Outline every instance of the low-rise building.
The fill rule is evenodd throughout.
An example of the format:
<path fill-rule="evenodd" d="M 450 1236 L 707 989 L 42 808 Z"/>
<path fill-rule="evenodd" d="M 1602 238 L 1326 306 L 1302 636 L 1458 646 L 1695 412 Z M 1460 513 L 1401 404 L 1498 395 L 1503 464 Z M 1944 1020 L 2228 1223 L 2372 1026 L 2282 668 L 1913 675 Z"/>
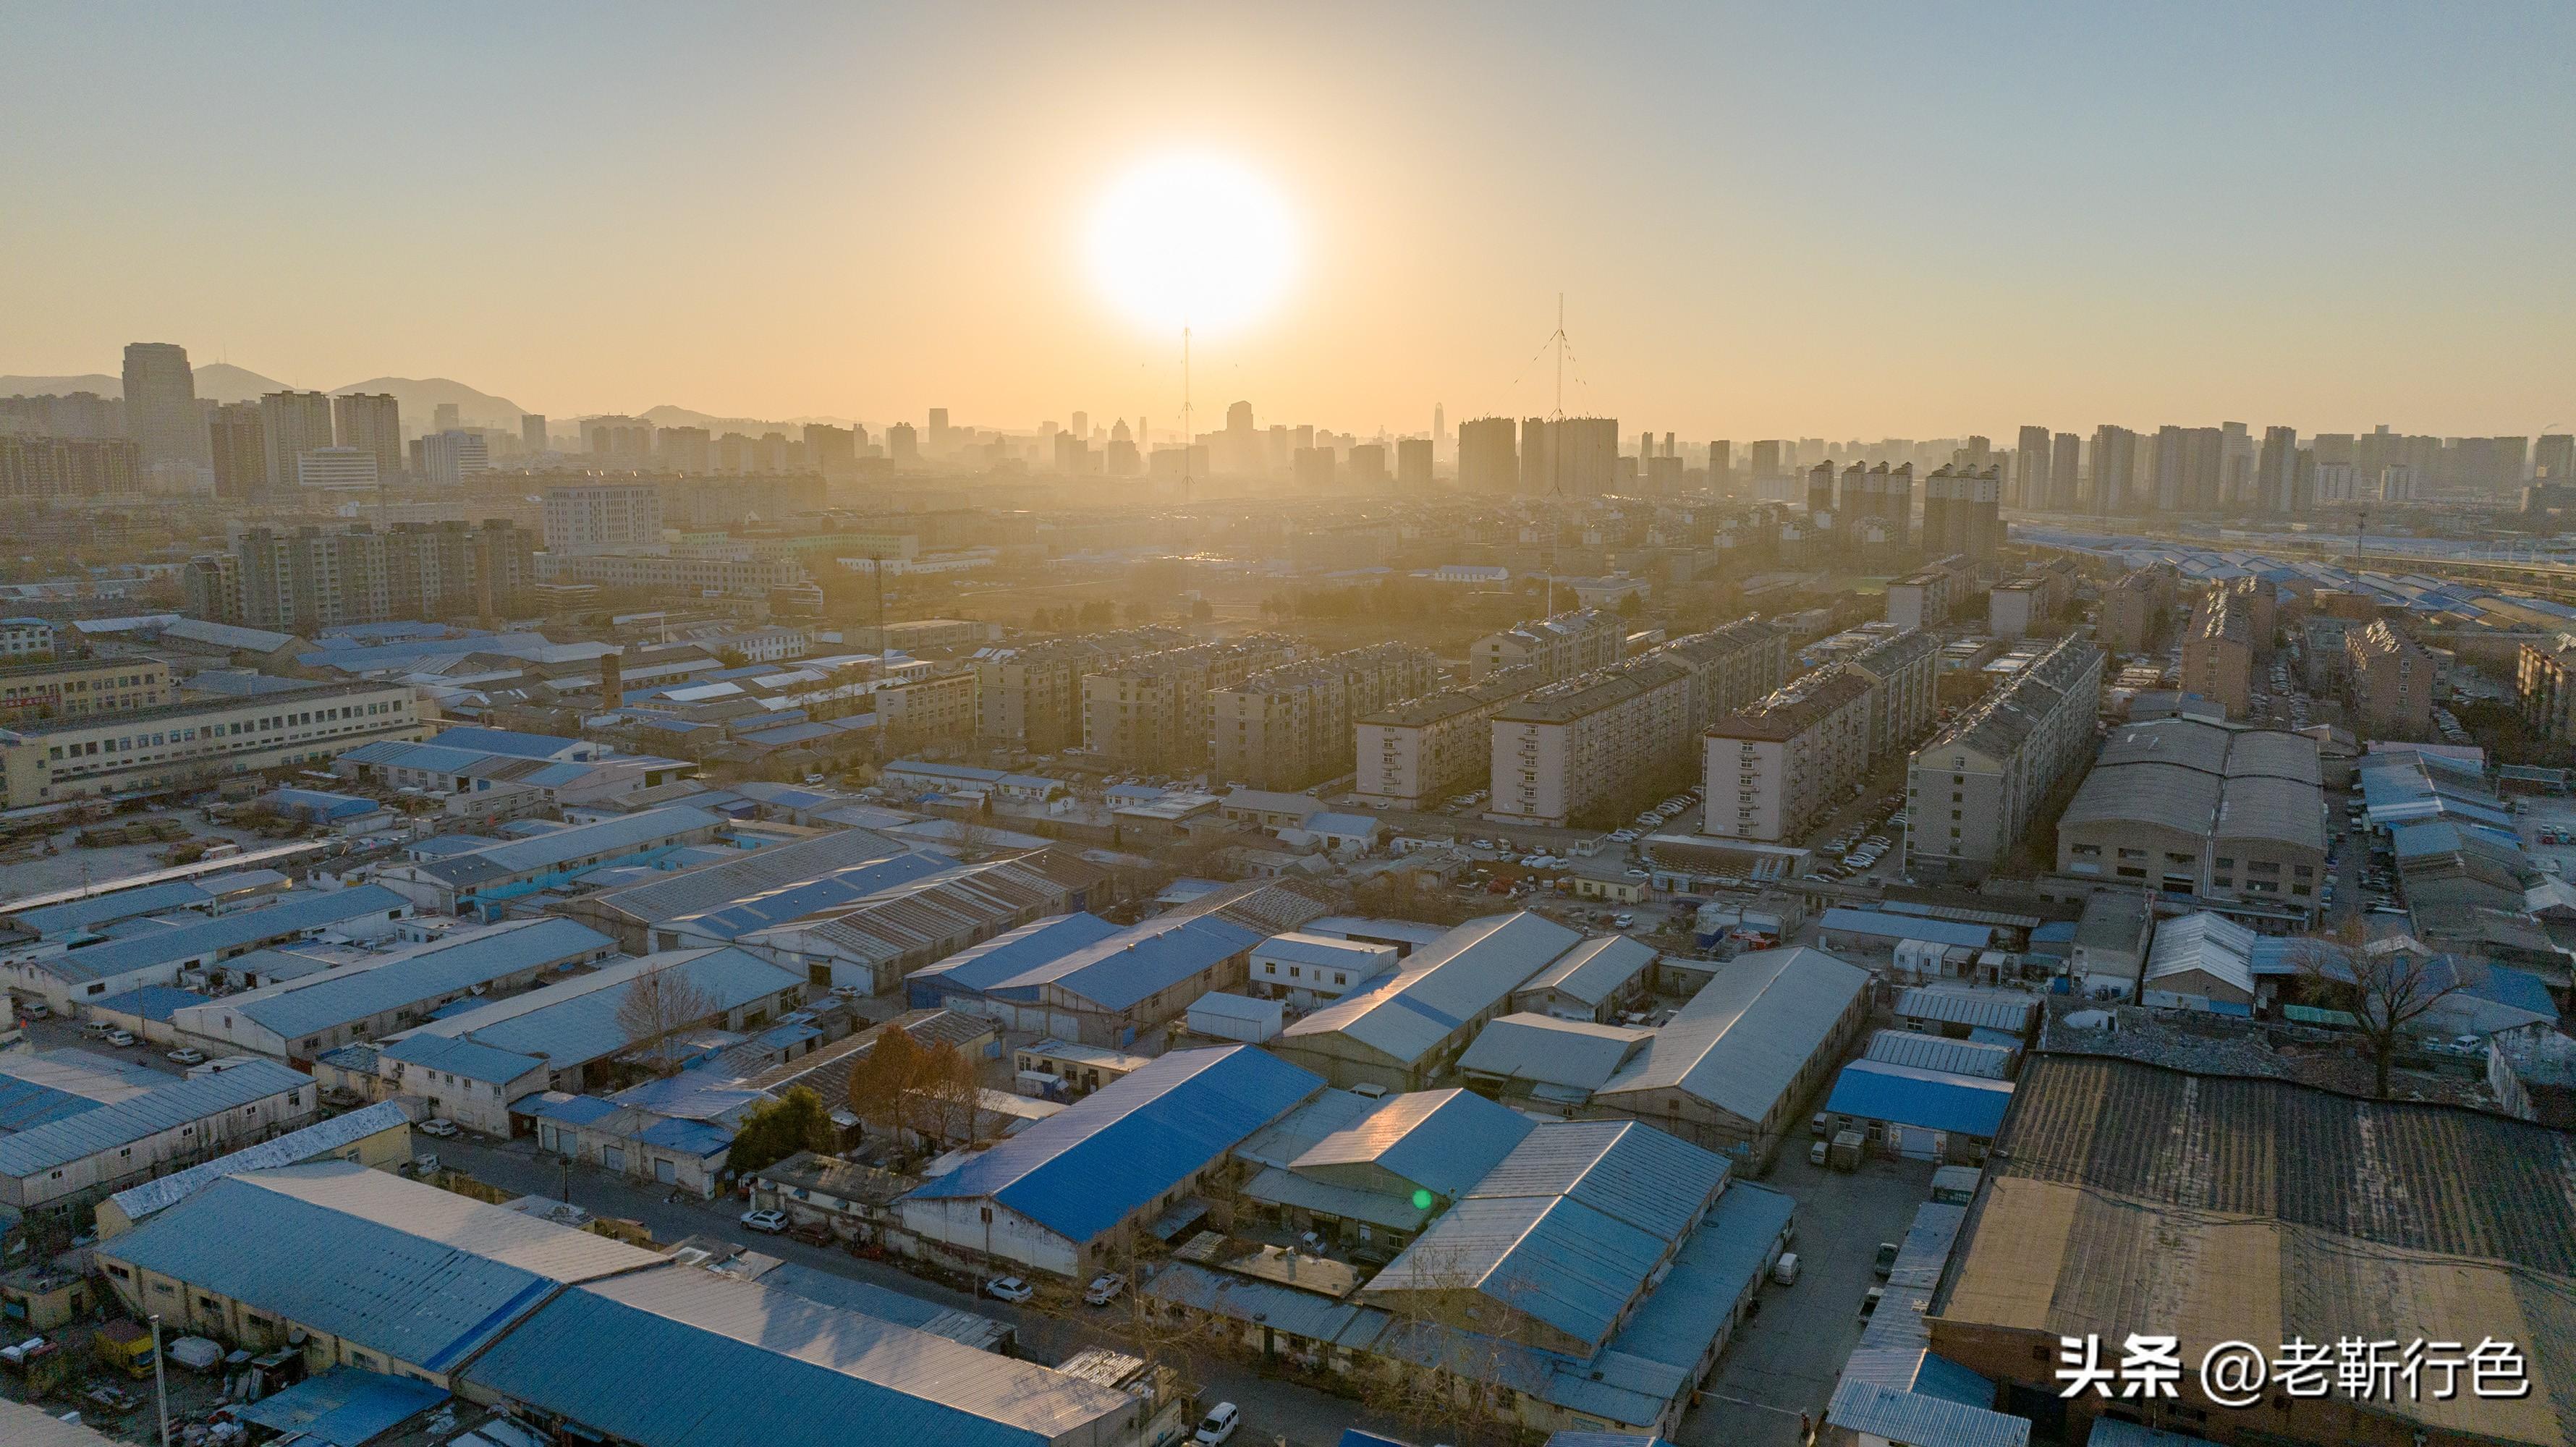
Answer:
<path fill-rule="evenodd" d="M 316 1119 L 320 1108 L 318 1088 L 310 1078 L 268 1060 L 252 1060 L 213 1073 L 169 1082 L 107 1103 L 74 1096 L 57 1102 L 48 1119 L 0 1137 L 0 1209 L 13 1216 L 75 1208 L 144 1181 L 301 1127 Z"/>
<path fill-rule="evenodd" d="M 344 1113 L 119 1192 L 98 1204 L 96 1215 L 99 1237 L 110 1240 L 216 1181 L 239 1174 L 321 1160 L 349 1161 L 377 1170 L 392 1170 L 412 1164 L 412 1116 L 399 1104 L 388 1100 Z"/>
<path fill-rule="evenodd" d="M 0 976 L 13 991 L 35 996 L 65 1015 L 84 1003 L 149 986 L 209 985 L 225 973 L 226 963 L 272 946 L 316 938 L 345 942 L 377 940 L 392 936 L 397 922 L 413 913 L 408 900 L 381 885 L 367 885 L 344 889 L 289 892 L 262 906 L 156 929 L 139 930 L 79 949 L 0 958 Z"/>
<path fill-rule="evenodd" d="M 2430 737 L 2436 664 L 2432 654 L 2383 619 L 2344 634 L 2344 687 L 2355 731 L 2373 739 L 2416 740 Z"/>
<path fill-rule="evenodd" d="M 1066 851 L 1050 847 L 973 864 L 951 865 L 883 886 L 854 901 L 822 904 L 784 922 L 743 929 L 734 939 L 741 948 L 802 973 L 812 984 L 882 995 L 904 988 L 906 980 L 957 952 L 1043 918 L 1105 906 L 1111 889 L 1107 871 Z M 669 921 L 653 930 L 658 949 L 691 937 L 710 938 L 708 926 L 727 929 L 769 913 L 756 897 L 728 907 Z"/>
<path fill-rule="evenodd" d="M 378 872 L 378 881 L 425 912 L 450 915 L 501 915 L 512 901 L 566 881 L 580 873 L 612 864 L 643 862 L 682 847 L 713 842 L 730 822 L 724 816 L 686 805 L 674 805 L 436 857 L 387 866 Z"/>
<path fill-rule="evenodd" d="M 22 721 L 87 717 L 162 706 L 178 699 L 167 661 L 143 656 L 120 657 L 6 664 L 0 667 L 0 727 L 16 727 Z M 22 656 L 25 650 L 13 646 L 0 650 L 0 656 Z M 11 635 L 14 624 L 0 619 L 0 635 Z M 46 638 L 50 643 L 51 625 L 44 625 Z"/>
<path fill-rule="evenodd" d="M 1256 997 L 1282 1000 L 1301 1010 L 1309 1010 L 1370 986 L 1397 967 L 1399 953 L 1393 946 L 1290 931 L 1262 941 L 1248 956 L 1248 987 Z"/>
<path fill-rule="evenodd" d="M 2213 901 L 2260 905 L 2290 918 L 2310 916 L 2319 907 L 2328 843 L 2317 740 L 2305 735 L 2177 718 L 2128 725 L 2114 732 L 2058 822 L 2058 872 Z"/>
<path fill-rule="evenodd" d="M 0 731 L 0 769 L 11 809 L 108 794 L 201 787 L 225 776 L 302 763 L 322 764 L 342 751 L 383 738 L 419 739 L 430 731 L 425 708 L 409 684 L 362 683 L 320 686 L 294 692 L 165 704 L 119 711 L 16 718 Z"/>
<path fill-rule="evenodd" d="M 1342 1088 L 1371 1085 L 1391 1090 L 1418 1090 L 1437 1078 L 1471 1041 L 1486 1021 L 1507 1012 L 1514 990 L 1584 942 L 1580 933 L 1527 911 L 1467 921 L 1407 955 L 1396 970 L 1368 987 L 1293 1021 L 1269 1048 Z"/>

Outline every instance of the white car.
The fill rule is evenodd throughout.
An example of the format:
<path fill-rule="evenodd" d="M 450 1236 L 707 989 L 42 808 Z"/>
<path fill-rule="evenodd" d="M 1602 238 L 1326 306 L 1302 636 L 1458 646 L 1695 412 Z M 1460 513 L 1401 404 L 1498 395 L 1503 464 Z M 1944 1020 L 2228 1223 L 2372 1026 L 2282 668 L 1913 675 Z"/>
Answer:
<path fill-rule="evenodd" d="M 434 1137 L 443 1138 L 453 1137 L 459 1134 L 459 1127 L 451 1120 L 444 1118 L 432 1118 L 422 1123 L 418 1128 L 423 1133 Z"/>
<path fill-rule="evenodd" d="M 105 1038 L 110 1045 L 121 1048 L 135 1046 L 139 1039 L 131 1032 L 121 1029 L 109 1031 Z"/>
<path fill-rule="evenodd" d="M 1638 837 L 1637 831 L 1631 829 L 1624 828 L 1613 832 L 1607 836 L 1610 842 L 1622 844 L 1632 842 Z"/>
<path fill-rule="evenodd" d="M 165 1058 L 172 1062 L 185 1066 L 192 1066 L 203 1063 L 208 1058 L 203 1052 L 190 1048 L 183 1048 L 167 1052 Z"/>
<path fill-rule="evenodd" d="M 1240 1425 L 1240 1411 L 1232 1402 L 1220 1402 L 1208 1412 L 1196 1429 L 1191 1440 L 1198 1447 L 1220 1447 L 1234 1436 Z"/>
<path fill-rule="evenodd" d="M 1123 1278 L 1110 1275 L 1102 1275 L 1093 1279 L 1084 1293 L 1085 1302 L 1093 1306 L 1105 1306 L 1114 1300 L 1123 1292 L 1124 1284 Z"/>
<path fill-rule="evenodd" d="M 999 1278 L 987 1284 L 985 1290 L 987 1294 L 997 1299 L 1017 1304 L 1029 1302 L 1034 1296 L 1034 1288 L 1017 1276 Z"/>
<path fill-rule="evenodd" d="M 781 1234 L 788 1229 L 788 1219 L 783 1211 L 774 1209 L 757 1209 L 742 1213 L 738 1219 L 747 1229 L 764 1234 Z"/>
<path fill-rule="evenodd" d="M 1643 868 L 1633 867 L 1625 871 L 1626 877 L 1633 879 L 1646 879 L 1651 877 L 1649 871 Z"/>

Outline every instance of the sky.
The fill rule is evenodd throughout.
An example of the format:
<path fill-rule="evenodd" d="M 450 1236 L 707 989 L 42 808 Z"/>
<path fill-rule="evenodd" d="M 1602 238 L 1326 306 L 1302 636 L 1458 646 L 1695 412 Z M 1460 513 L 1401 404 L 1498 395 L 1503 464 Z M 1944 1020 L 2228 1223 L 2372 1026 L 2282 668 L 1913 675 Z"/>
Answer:
<path fill-rule="evenodd" d="M 1543 348 L 1562 292 L 1573 354 L 1563 407 L 1689 438 L 1936 436 L 2173 423 L 2522 434 L 2576 421 L 2576 88 L 2564 84 L 2576 8 L 2562 3 L 1617 5 L 276 5 L 0 6 L 0 373 L 115 372 L 123 342 L 164 339 L 302 387 L 444 375 L 559 417 L 673 404 L 726 416 L 842 415 L 1027 428 L 1080 410 L 1173 426 L 1184 394 L 1179 338 L 1103 292 L 1086 245 L 1098 201 L 1141 166 L 1175 154 L 1217 157 L 1262 181 L 1290 219 L 1294 267 L 1266 315 L 1192 335 L 1189 387 L 1201 431 L 1246 398 L 1259 418 L 1373 433 L 1556 405 Z"/>

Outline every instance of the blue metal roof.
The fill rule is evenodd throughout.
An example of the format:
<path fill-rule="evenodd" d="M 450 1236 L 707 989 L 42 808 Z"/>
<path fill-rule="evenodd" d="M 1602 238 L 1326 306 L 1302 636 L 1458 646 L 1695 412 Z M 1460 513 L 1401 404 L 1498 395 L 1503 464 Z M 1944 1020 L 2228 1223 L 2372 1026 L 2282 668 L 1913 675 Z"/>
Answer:
<path fill-rule="evenodd" d="M 179 1080 L 132 1097 L 66 1116 L 0 1139 L 0 1175 L 25 1176 L 64 1165 L 311 1084 L 310 1078 L 267 1059 L 258 1059 L 217 1073 Z"/>
<path fill-rule="evenodd" d="M 955 867 L 953 860 L 926 853 L 907 853 L 840 869 L 814 878 L 741 898 L 722 907 L 675 918 L 670 927 L 691 930 L 712 938 L 731 940 L 755 930 L 793 920 Z"/>
<path fill-rule="evenodd" d="M 424 1034 L 417 1034 L 378 1048 L 384 1057 L 481 1083 L 506 1085 L 546 1066 L 547 1061 L 483 1045 L 467 1039 Z"/>
<path fill-rule="evenodd" d="M 9 915 L 15 922 L 48 938 L 86 927 L 191 907 L 206 902 L 208 893 L 194 881 L 174 881 L 103 894 Z"/>
<path fill-rule="evenodd" d="M 1824 932 L 1855 934 L 1981 948 L 1993 942 L 1993 927 L 1850 907 L 1828 908 L 1819 925 Z"/>
<path fill-rule="evenodd" d="M 471 750 L 488 754 L 503 754 L 521 758 L 552 759 L 571 751 L 571 757 L 608 753 L 605 748 L 579 739 L 477 727 L 445 729 L 427 741 L 428 746 Z"/>
<path fill-rule="evenodd" d="M 1320 812 L 1306 819 L 1300 827 L 1310 833 L 1361 836 L 1375 834 L 1381 827 L 1380 821 L 1372 816 L 1347 813 Z"/>
<path fill-rule="evenodd" d="M 2013 1086 L 2008 1082 L 1864 1060 L 1843 1067 L 1825 1107 L 1828 1112 L 1991 1139 L 1997 1133 L 2012 1096 Z"/>
<path fill-rule="evenodd" d="M 149 1021 L 167 1021 L 176 1009 L 210 1002 L 211 997 L 174 987 L 147 985 L 83 1003 L 89 1010 L 135 1015 Z"/>
<path fill-rule="evenodd" d="M 334 1369 L 253 1402 L 238 1404 L 231 1410 L 237 1418 L 283 1433 L 299 1432 L 331 1447 L 360 1447 L 408 1418 L 447 1400 L 448 1393 L 420 1379 L 385 1375 L 345 1367 Z"/>
<path fill-rule="evenodd" d="M 381 810 L 384 806 L 373 800 L 359 796 L 289 787 L 271 791 L 262 800 L 284 813 L 320 820 L 329 820 L 363 815 Z"/>
<path fill-rule="evenodd" d="M 1133 1397 L 1092 1382 L 758 1284 L 689 1266 L 673 1265 L 593 1282 L 562 1292 L 471 1364 L 463 1377 L 478 1386 L 642 1447 L 837 1447 L 855 1440 L 935 1447 L 1041 1447 L 1053 1441 L 1122 1440 L 1143 1410 Z"/>
<path fill-rule="evenodd" d="M 1212 968 L 1226 958 L 1248 951 L 1266 937 L 1260 932 L 1212 915 L 1175 919 L 1169 917 L 1143 922 L 1035 965 L 985 990 L 996 998 L 1036 1000 L 1048 986 L 1064 991 L 1107 1011 L 1121 1011 Z"/>
<path fill-rule="evenodd" d="M 12 1075 L 0 1075 L 0 1131 L 16 1133 L 100 1108 L 105 1103 L 98 1099 Z"/>
<path fill-rule="evenodd" d="M 669 952 L 639 960 L 615 962 L 598 972 L 487 1006 L 483 1010 L 421 1027 L 423 1032 L 459 1037 L 509 1053 L 538 1057 L 559 1071 L 621 1051 L 632 1045 L 633 1035 L 615 1019 L 630 981 L 647 969 L 671 971 L 709 997 L 713 1012 L 728 1012 L 802 985 L 802 975 L 735 948 Z"/>
<path fill-rule="evenodd" d="M 1340 1166 L 1374 1165 L 1406 1182 L 1453 1200 L 1480 1181 L 1536 1128 L 1536 1121 L 1466 1090 L 1452 1089 L 1392 1096 L 1355 1125 L 1327 1135 L 1292 1161 L 1291 1168 L 1303 1173 Z"/>
<path fill-rule="evenodd" d="M 1074 1243 L 1085 1242 L 1114 1225 L 1324 1087 L 1320 1077 L 1249 1046 L 1173 1052 L 970 1159 L 956 1171 L 918 1187 L 913 1196 L 929 1200 L 989 1197 Z"/>
<path fill-rule="evenodd" d="M 213 957 L 225 951 L 306 933 L 367 915 L 397 916 L 410 908 L 405 898 L 377 884 L 333 891 L 301 891 L 284 895 L 273 904 L 137 937 L 99 944 L 38 962 L 40 968 L 78 984 L 176 962 Z"/>
<path fill-rule="evenodd" d="M 572 1126 L 589 1126 L 618 1115 L 625 1108 L 603 1097 L 548 1091 L 513 1104 L 517 1113 Z"/>
<path fill-rule="evenodd" d="M 1918 1393 L 1893 1390 L 1872 1382 L 1847 1379 L 1837 1388 L 1827 1408 L 1826 1421 L 1849 1431 L 1906 1443 L 1916 1447 L 2028 1447 L 2031 1420 Z"/>
<path fill-rule="evenodd" d="M 1117 934 L 1121 927 L 1094 914 L 1080 913 L 1047 917 L 1013 929 L 977 945 L 964 949 L 909 976 L 907 981 L 938 985 L 943 993 L 961 991 L 978 993 L 1050 960 Z"/>
<path fill-rule="evenodd" d="M 327 1029 L 385 1014 L 436 996 L 467 990 L 560 961 L 603 957 L 616 951 L 613 940 L 569 919 L 552 917 L 508 924 L 434 944 L 355 973 L 335 973 L 264 998 L 235 1000 L 232 1009 L 291 1043 Z"/>

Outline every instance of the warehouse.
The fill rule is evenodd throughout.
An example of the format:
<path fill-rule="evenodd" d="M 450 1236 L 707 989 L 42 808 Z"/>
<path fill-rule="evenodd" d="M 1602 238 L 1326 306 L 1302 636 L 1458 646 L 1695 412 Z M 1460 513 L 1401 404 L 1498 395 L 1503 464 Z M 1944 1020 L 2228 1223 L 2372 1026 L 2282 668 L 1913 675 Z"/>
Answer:
<path fill-rule="evenodd" d="M 0 1210 L 12 1215 L 91 1202 L 150 1178 L 311 1123 L 319 1111 L 318 1088 L 311 1079 L 268 1060 L 255 1060 L 209 1075 L 180 1079 L 109 1102 L 63 1102 L 44 1121 L 0 1138 Z"/>
<path fill-rule="evenodd" d="M 2111 1404 L 2086 1393 L 2060 1401 L 2059 1340 L 2138 1321 L 2176 1339 L 2180 1361 L 2197 1364 L 2219 1341 L 2333 1342 L 2367 1320 L 2370 1339 L 2474 1343 L 2487 1335 L 2517 1344 L 2533 1387 L 2521 1397 L 2453 1393 L 2270 1395 L 2256 1432 L 2213 1406 L 2187 1369 L 2167 1410 L 2203 1413 L 2210 1437 L 2236 1443 L 2565 1443 L 2576 1438 L 2576 1401 L 2557 1386 L 2576 1378 L 2576 1347 L 2565 1305 L 2576 1293 L 2576 1158 L 2568 1133 L 2490 1112 L 2439 1104 L 2369 1100 L 2273 1078 L 2202 1075 L 2111 1057 L 2038 1054 L 2026 1063 L 2010 1113 L 1929 1313 L 1932 1350 L 2003 1385 L 2009 1396 L 2063 1410 L 2062 1440 L 2077 1440 Z"/>
<path fill-rule="evenodd" d="M 1446 932 L 1435 942 L 1415 949 L 1395 972 L 1370 987 L 1291 1023 L 1271 1048 L 1280 1057 L 1314 1071 L 1341 1088 L 1372 1084 L 1391 1090 L 1415 1090 L 1432 1081 L 1489 1020 L 1505 1012 L 1513 990 L 1582 942 L 1580 934 L 1532 912 L 1521 912 L 1469 921 Z"/>
<path fill-rule="evenodd" d="M 1395 969 L 1400 954 L 1397 947 L 1293 930 L 1264 940 L 1250 955 L 1248 973 L 1251 990 L 1257 997 L 1281 1000 L 1300 1010 L 1311 1009 L 1367 986 Z"/>
<path fill-rule="evenodd" d="M 2253 968 L 2254 933 L 2214 913 L 2200 912 L 2164 922 L 2156 933 L 2141 970 L 2137 999 L 2146 1006 L 2250 1017 L 2259 990 Z"/>
<path fill-rule="evenodd" d="M 755 1030 L 799 1006 L 805 990 L 802 978 L 737 949 L 663 952 L 638 959 L 621 958 L 592 973 L 421 1024 L 388 1039 L 380 1053 L 381 1067 L 396 1087 L 408 1093 L 424 1093 L 404 1069 L 407 1049 L 405 1042 L 427 1037 L 455 1040 L 545 1063 L 548 1088 L 578 1093 L 592 1083 L 591 1068 L 635 1046 L 637 1035 L 616 1017 L 638 979 L 670 970 L 711 1007 L 697 1020 L 667 1022 L 674 1028 L 708 1024 L 732 1031 Z"/>
<path fill-rule="evenodd" d="M 953 866 L 880 891 L 857 902 L 741 935 L 742 947 L 776 960 L 798 959 L 810 980 L 879 996 L 904 988 L 907 977 L 967 947 L 1041 918 L 1106 905 L 1110 894 L 1108 872 L 1065 851 L 1043 849 L 977 864 Z M 672 932 L 657 927 L 657 939 Z"/>
<path fill-rule="evenodd" d="M 2042 1013 L 2040 1001 L 2034 996 L 2012 992 L 1926 987 L 1901 990 L 1892 1011 L 1900 1029 L 2015 1046 L 2026 1044 L 2036 1031 Z"/>
<path fill-rule="evenodd" d="M 411 1161 L 411 1117 L 398 1103 L 381 1102 L 331 1118 L 119 1192 L 98 1205 L 98 1235 L 111 1240 L 155 1213 L 226 1177 L 325 1159 L 349 1161 L 375 1169 L 391 1169 Z"/>
<path fill-rule="evenodd" d="M 1824 1106 L 1832 1132 L 1860 1129 L 1869 1148 L 1899 1157 L 1957 1164 L 1979 1164 L 2000 1127 L 2014 1091 L 2010 1082 L 1986 1076 L 1951 1072 L 1864 1058 L 1843 1067 Z"/>
<path fill-rule="evenodd" d="M 2317 909 L 2327 846 L 2318 742 L 2305 735 L 2176 718 L 2127 725 L 2114 733 L 2059 820 L 2057 868 L 2061 874 L 2222 901 L 2288 918 L 2307 918 Z"/>
<path fill-rule="evenodd" d="M 1646 1121 L 1705 1148 L 1733 1156 L 1749 1171 L 1765 1170 L 1809 1097 L 1856 1040 L 1866 1018 L 1870 977 L 1866 971 L 1816 950 L 1801 947 L 1748 953 L 1727 964 L 1646 1043 L 1644 1049 L 1593 1095 L 1585 1113 L 1618 1115 Z"/>
<path fill-rule="evenodd" d="M 1553 1015 L 1563 1019 L 1607 1022 L 1646 997 L 1658 955 L 1652 947 L 1623 933 L 1586 939 L 1524 982 L 1508 999 L 1510 1011 Z"/>
<path fill-rule="evenodd" d="M 379 940 L 393 934 L 394 922 L 413 912 L 404 897 L 375 884 L 340 890 L 291 892 L 263 907 L 136 934 L 45 958 L 0 962 L 0 975 L 13 991 L 43 999 L 53 1010 L 68 1015 L 77 1004 L 146 986 L 180 986 L 182 972 L 212 971 L 223 962 L 268 946 L 316 937 L 350 940 Z"/>
<path fill-rule="evenodd" d="M 844 829 L 654 876 L 637 883 L 599 889 L 547 904 L 547 912 L 573 918 L 616 940 L 622 953 L 642 955 L 655 948 L 651 931 L 667 921 L 908 852 L 908 845 L 867 829 Z"/>
<path fill-rule="evenodd" d="M 685 846 L 714 843 L 729 822 L 723 816 L 689 806 L 670 806 L 633 815 L 543 833 L 531 838 L 495 843 L 468 851 L 388 866 L 379 872 L 378 879 L 426 913 L 499 916 L 513 900 L 568 881 L 586 871 L 613 864 L 645 862 Z"/>
<path fill-rule="evenodd" d="M 1996 1080 L 2008 1080 L 2018 1066 L 2020 1051 L 2010 1046 L 1903 1030 L 1882 1029 L 1873 1032 L 1861 1056 L 1864 1060 Z"/>
<path fill-rule="evenodd" d="M 929 1180 L 898 1203 L 904 1228 L 926 1245 L 963 1261 L 997 1262 L 1076 1281 L 1121 1261 L 1133 1235 L 1162 1213 L 1228 1176 L 1232 1147 L 1324 1089 L 1322 1079 L 1247 1045 L 1169 1053 L 1057 1114 L 967 1159 L 956 1171 Z"/>
<path fill-rule="evenodd" d="M 1826 949 L 1849 955 L 1890 956 L 1903 942 L 1921 942 L 1948 948 L 1983 950 L 1995 946 L 1998 931 L 1989 925 L 1850 907 L 1828 908 L 1820 922 L 1820 943 Z"/>
<path fill-rule="evenodd" d="M 1503 1099 L 1568 1113 L 1585 1102 L 1636 1056 L 1654 1032 L 1528 1013 L 1501 1015 L 1484 1028 L 1458 1060 L 1458 1070 L 1469 1082 Z"/>
<path fill-rule="evenodd" d="M 337 970 L 183 1007 L 173 1012 L 173 1027 L 194 1042 L 219 1051 L 246 1051 L 288 1061 L 305 1070 L 316 1057 L 341 1045 L 375 1039 L 426 1020 L 439 1006 L 487 994 L 524 988 L 554 972 L 604 961 L 616 952 L 608 938 L 566 919 L 537 919 L 460 933 L 427 945 L 351 964 Z"/>

